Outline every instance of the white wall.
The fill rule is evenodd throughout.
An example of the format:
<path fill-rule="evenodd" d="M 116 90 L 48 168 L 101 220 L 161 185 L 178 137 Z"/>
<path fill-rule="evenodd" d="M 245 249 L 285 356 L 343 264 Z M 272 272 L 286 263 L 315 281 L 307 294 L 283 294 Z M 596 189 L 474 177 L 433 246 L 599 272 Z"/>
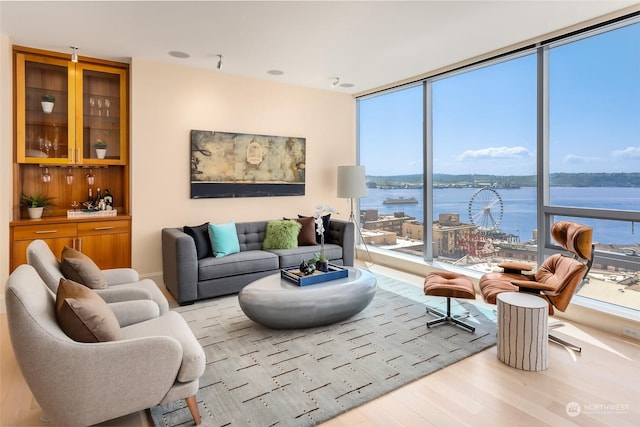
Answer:
<path fill-rule="evenodd" d="M 13 159 L 13 117 L 12 68 L 12 53 L 10 40 L 6 35 L 0 34 L 0 161 L 0 312 L 4 311 L 4 294 L 5 284 L 9 274 L 9 224 L 12 213 L 12 181 Z"/>
<path fill-rule="evenodd" d="M 133 266 L 141 275 L 157 279 L 162 272 L 161 253 L 161 228 L 200 224 L 206 221 L 215 222 L 265 220 L 300 214 L 312 215 L 317 204 L 330 204 L 339 209 L 343 218 L 348 218 L 348 199 L 336 199 L 336 169 L 338 165 L 355 164 L 355 102 L 351 96 L 328 90 L 309 89 L 263 80 L 243 78 L 222 73 L 165 64 L 134 58 L 131 68 L 131 151 L 133 238 Z M 221 199 L 190 199 L 190 133 L 191 129 L 287 136 L 306 137 L 306 196 Z"/>

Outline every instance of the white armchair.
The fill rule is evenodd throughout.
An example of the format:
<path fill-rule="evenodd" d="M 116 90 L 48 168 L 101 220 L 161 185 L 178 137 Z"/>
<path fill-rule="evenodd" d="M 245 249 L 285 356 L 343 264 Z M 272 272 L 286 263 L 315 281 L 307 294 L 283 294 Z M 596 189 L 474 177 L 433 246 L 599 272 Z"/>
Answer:
<path fill-rule="evenodd" d="M 153 280 L 147 279 L 140 280 L 138 274 L 134 269 L 124 268 L 102 270 L 108 284 L 108 288 L 95 290 L 111 307 L 119 321 L 121 326 L 125 326 L 167 313 L 169 308 L 168 301 Z M 55 294 L 60 281 L 64 276 L 61 270 L 60 262 L 44 240 L 33 240 L 27 248 L 27 260 L 29 265 L 33 266 L 50 290 Z"/>
<path fill-rule="evenodd" d="M 76 342 L 67 336 L 56 320 L 55 296 L 47 287 L 36 271 L 30 265 L 20 265 L 9 277 L 6 288 L 7 317 L 11 341 L 18 364 L 34 396 L 44 412 L 55 425 L 92 425 L 160 404 L 185 399 L 197 425 L 201 422 L 195 396 L 206 365 L 204 352 L 184 319 L 176 312 L 169 312 L 159 317 L 121 328 L 122 338 L 116 341 L 93 343 Z"/>

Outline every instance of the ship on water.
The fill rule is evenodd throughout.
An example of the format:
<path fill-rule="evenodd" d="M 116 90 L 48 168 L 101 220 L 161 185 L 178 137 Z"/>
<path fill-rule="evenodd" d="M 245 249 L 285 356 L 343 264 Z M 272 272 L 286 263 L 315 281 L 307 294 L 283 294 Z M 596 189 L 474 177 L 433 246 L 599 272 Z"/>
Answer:
<path fill-rule="evenodd" d="M 411 197 L 407 198 L 403 197 L 391 198 L 393 197 L 387 197 L 383 202 L 383 204 L 415 204 L 419 203 L 417 198 L 415 197 Z"/>

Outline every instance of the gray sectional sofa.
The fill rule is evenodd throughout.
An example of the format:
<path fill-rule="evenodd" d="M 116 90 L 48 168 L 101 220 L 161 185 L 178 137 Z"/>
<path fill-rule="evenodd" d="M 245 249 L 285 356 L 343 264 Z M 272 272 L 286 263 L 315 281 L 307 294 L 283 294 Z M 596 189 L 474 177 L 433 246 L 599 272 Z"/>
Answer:
<path fill-rule="evenodd" d="M 268 221 L 235 223 L 241 251 L 218 258 L 211 256 L 204 256 L 196 244 L 198 237 L 185 233 L 185 228 L 163 228 L 162 233 L 163 276 L 165 285 L 181 306 L 203 299 L 237 293 L 246 285 L 262 277 L 279 272 L 280 269 L 297 266 L 303 261 L 311 259 L 315 253 L 320 252 L 320 244 L 304 246 L 290 249 L 280 249 L 262 250 Z M 354 266 L 354 223 L 342 220 L 330 219 L 325 236 L 325 255 L 332 264 Z"/>

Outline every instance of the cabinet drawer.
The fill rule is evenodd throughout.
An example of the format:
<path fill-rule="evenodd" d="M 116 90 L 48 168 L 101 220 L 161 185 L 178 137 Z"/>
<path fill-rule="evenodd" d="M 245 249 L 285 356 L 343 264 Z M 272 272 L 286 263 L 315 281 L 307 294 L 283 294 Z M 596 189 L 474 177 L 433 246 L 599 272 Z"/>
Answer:
<path fill-rule="evenodd" d="M 20 226 L 14 228 L 13 236 L 14 240 L 52 239 L 63 237 L 76 237 L 77 233 L 77 228 L 76 224 L 49 224 L 47 225 Z"/>
<path fill-rule="evenodd" d="M 118 220 L 116 221 L 104 221 L 96 222 L 80 223 L 77 225 L 79 237 L 85 236 L 98 235 L 110 234 L 129 233 L 129 226 L 130 222 L 127 220 Z"/>

